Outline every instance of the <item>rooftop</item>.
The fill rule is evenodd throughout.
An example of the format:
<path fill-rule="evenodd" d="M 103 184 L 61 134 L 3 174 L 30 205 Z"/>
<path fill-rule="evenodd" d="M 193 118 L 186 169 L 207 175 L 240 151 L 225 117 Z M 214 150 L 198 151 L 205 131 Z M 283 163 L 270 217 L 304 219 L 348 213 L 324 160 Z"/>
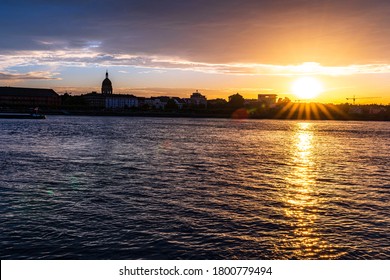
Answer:
<path fill-rule="evenodd" d="M 32 88 L 11 87 L 0 87 L 0 95 L 7 96 L 18 96 L 25 95 L 23 96 L 43 97 L 58 97 L 58 94 L 52 89 Z"/>

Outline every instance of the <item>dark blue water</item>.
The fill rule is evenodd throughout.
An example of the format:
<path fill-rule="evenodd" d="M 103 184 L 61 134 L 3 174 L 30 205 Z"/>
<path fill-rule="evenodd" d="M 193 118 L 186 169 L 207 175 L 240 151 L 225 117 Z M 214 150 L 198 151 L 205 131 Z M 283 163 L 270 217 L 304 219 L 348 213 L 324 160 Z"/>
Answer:
<path fill-rule="evenodd" d="M 0 259 L 390 259 L 390 213 L 389 209 L 390 185 L 390 125 L 385 122 L 352 122 L 320 121 L 310 122 L 258 120 L 235 121 L 231 120 L 98 117 L 50 117 L 45 120 L 0 120 Z"/>

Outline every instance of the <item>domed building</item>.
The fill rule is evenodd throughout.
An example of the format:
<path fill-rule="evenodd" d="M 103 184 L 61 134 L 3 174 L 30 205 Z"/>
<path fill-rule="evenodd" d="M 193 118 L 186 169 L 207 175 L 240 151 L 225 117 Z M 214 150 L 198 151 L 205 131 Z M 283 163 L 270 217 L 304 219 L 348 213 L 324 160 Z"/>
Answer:
<path fill-rule="evenodd" d="M 102 81 L 101 95 L 96 92 L 92 92 L 84 95 L 84 99 L 88 106 L 97 109 L 101 109 L 103 108 L 111 110 L 121 110 L 138 107 L 138 98 L 131 94 L 113 94 L 112 83 L 108 77 L 108 71 L 106 71 L 106 78 Z"/>
<path fill-rule="evenodd" d="M 108 71 L 106 71 L 106 77 L 103 81 L 102 84 L 102 88 L 101 90 L 102 94 L 111 94 L 113 93 L 112 84 L 112 83 L 108 77 Z"/>

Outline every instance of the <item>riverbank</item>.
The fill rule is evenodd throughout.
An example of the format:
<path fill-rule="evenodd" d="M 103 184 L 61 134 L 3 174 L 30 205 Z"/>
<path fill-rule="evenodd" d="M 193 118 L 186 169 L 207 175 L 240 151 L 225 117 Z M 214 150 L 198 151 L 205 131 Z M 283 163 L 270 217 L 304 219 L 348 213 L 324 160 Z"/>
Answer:
<path fill-rule="evenodd" d="M 151 117 L 174 118 L 214 118 L 237 119 L 273 119 L 310 120 L 339 120 L 346 121 L 350 120 L 355 121 L 390 121 L 390 115 L 389 110 L 376 113 L 369 112 L 351 113 L 334 106 L 329 106 L 325 109 L 319 110 L 310 110 L 298 108 L 286 110 L 280 108 L 276 108 L 264 110 L 256 110 L 244 108 L 240 108 L 235 110 L 207 110 L 209 109 L 197 110 L 167 111 L 161 110 L 151 110 L 145 111 L 133 109 L 121 110 L 112 110 L 69 108 L 54 109 L 50 108 L 45 108 L 39 111 L 45 115 L 89 116 L 112 116 L 135 117 Z M 14 108 L 5 110 L 1 110 L 0 114 L 24 114 L 28 113 L 28 109 Z"/>
<path fill-rule="evenodd" d="M 282 111 L 277 109 L 261 111 L 254 111 L 250 109 L 241 108 L 233 111 L 225 110 L 205 110 L 183 111 L 149 111 L 129 110 L 125 111 L 89 110 L 72 110 L 48 111 L 47 114 L 60 115 L 93 116 L 117 116 L 140 117 L 156 117 L 179 118 L 214 118 L 237 119 L 274 119 L 311 120 L 338 120 L 375 121 L 390 121 L 390 114 L 384 112 L 381 114 L 373 114 L 365 113 L 361 114 L 351 113 L 346 113 L 340 110 L 329 110 L 324 113 L 324 112 L 307 113 L 307 112 L 302 113 L 301 110 L 289 111 Z"/>

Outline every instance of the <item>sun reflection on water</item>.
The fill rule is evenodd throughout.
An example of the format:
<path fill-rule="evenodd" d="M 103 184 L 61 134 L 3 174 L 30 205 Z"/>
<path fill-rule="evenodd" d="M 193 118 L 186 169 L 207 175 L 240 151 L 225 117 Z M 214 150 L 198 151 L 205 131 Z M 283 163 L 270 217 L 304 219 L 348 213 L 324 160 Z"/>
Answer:
<path fill-rule="evenodd" d="M 313 132 L 312 123 L 296 123 L 296 130 L 291 147 L 291 163 L 292 169 L 290 173 L 286 178 L 287 183 L 286 188 L 282 195 L 282 199 L 285 206 L 284 215 L 292 231 L 283 238 L 283 245 L 290 253 L 286 258 L 295 259 L 302 259 L 337 258 L 334 251 L 324 239 L 319 231 L 319 210 L 324 202 L 320 199 L 316 178 L 316 167 L 313 144 L 315 137 Z"/>

